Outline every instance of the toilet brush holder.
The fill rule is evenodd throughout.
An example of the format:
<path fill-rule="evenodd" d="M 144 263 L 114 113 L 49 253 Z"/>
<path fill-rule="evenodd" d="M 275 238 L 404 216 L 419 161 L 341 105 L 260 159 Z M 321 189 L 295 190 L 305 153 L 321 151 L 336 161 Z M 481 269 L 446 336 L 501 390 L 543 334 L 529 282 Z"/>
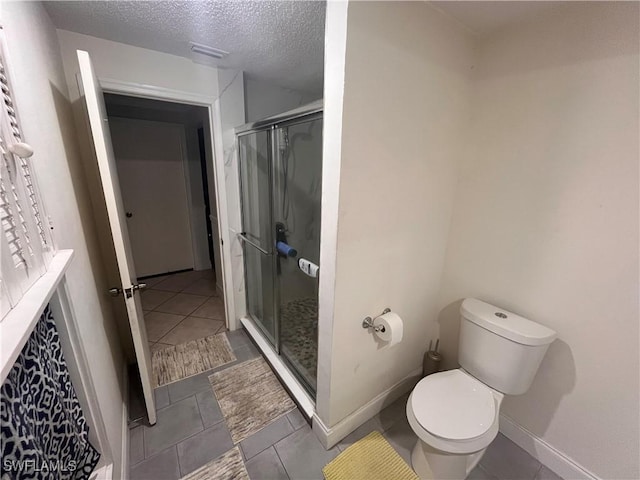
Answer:
<path fill-rule="evenodd" d="M 439 372 L 442 359 L 442 355 L 437 351 L 439 344 L 439 338 L 436 342 L 435 350 L 431 350 L 431 342 L 428 351 L 424 354 L 423 363 L 423 377 Z"/>

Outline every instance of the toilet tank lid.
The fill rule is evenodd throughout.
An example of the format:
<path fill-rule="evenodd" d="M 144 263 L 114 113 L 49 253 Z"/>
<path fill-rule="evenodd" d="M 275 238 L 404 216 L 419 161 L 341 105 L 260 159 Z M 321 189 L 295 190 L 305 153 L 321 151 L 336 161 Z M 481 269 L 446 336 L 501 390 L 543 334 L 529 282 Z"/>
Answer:
<path fill-rule="evenodd" d="M 467 298 L 462 303 L 460 310 L 462 316 L 468 320 L 496 334 L 521 344 L 533 346 L 545 345 L 551 343 L 556 337 L 556 332 L 549 328 L 513 313 L 492 305 L 473 298 Z"/>

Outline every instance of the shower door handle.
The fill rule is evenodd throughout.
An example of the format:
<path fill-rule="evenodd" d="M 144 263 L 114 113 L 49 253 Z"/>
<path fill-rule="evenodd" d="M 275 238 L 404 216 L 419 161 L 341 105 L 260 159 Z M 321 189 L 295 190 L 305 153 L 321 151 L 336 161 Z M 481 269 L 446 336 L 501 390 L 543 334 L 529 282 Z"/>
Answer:
<path fill-rule="evenodd" d="M 262 253 L 266 255 L 271 255 L 270 253 L 255 243 L 246 236 L 245 232 L 243 232 L 237 234 L 240 239 L 245 242 L 257 249 Z"/>

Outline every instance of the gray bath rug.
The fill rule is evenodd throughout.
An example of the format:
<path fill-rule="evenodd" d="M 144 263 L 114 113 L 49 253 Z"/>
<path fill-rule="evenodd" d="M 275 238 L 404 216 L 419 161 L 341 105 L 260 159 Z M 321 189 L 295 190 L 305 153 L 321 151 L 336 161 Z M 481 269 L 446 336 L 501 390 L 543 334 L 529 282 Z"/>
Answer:
<path fill-rule="evenodd" d="M 152 353 L 152 364 L 154 387 L 165 385 L 218 367 L 236 360 L 225 333 L 215 335 L 187 342 L 159 350 Z"/>
<path fill-rule="evenodd" d="M 209 379 L 232 437 L 233 443 L 237 444 L 295 408 L 295 404 L 284 389 L 263 358 L 259 357 L 212 374 Z"/>
<path fill-rule="evenodd" d="M 237 446 L 230 450 L 215 460 L 203 466 L 191 473 L 181 478 L 181 480 L 249 480 L 249 476 L 246 470 L 240 453 Z"/>

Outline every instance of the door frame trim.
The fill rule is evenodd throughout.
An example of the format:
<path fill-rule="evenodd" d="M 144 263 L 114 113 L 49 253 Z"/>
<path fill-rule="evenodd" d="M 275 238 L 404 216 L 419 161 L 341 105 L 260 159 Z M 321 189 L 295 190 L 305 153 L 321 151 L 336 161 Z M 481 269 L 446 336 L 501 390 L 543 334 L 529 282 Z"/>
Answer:
<path fill-rule="evenodd" d="M 218 226 L 220 254 L 224 288 L 223 295 L 226 316 L 227 328 L 232 331 L 240 327 L 235 315 L 235 307 L 233 299 L 233 282 L 231 268 L 231 258 L 227 204 L 222 137 L 222 126 L 219 97 L 213 97 L 151 85 L 128 82 L 98 77 L 99 83 L 104 92 L 160 100 L 170 101 L 199 106 L 207 108 L 210 131 L 209 139 L 213 155 L 213 174 L 216 197 L 216 211 Z"/>

